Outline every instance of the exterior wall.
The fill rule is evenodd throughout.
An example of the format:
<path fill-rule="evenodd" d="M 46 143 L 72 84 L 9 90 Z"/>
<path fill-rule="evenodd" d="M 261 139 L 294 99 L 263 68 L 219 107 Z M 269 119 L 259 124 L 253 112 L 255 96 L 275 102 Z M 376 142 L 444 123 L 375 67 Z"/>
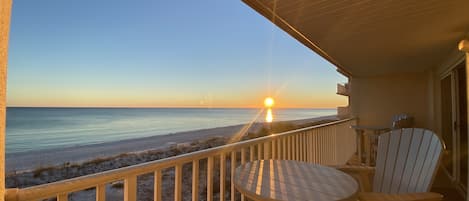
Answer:
<path fill-rule="evenodd" d="M 443 76 L 445 75 L 464 59 L 464 53 L 458 50 L 456 45 L 448 58 L 426 72 L 410 74 L 392 75 L 360 78 L 360 77 L 351 79 L 352 84 L 350 102 L 353 116 L 359 117 L 359 124 L 369 126 L 390 126 L 392 115 L 400 113 L 407 113 L 415 117 L 416 127 L 421 127 L 430 129 L 434 131 L 438 134 L 441 134 L 441 89 L 440 82 Z"/>
<path fill-rule="evenodd" d="M 429 71 L 420 73 L 380 76 L 351 78 L 352 89 L 351 100 L 351 108 L 353 116 L 359 117 L 359 124 L 365 126 L 391 126 L 392 116 L 398 114 L 405 113 L 414 117 L 415 127 L 429 128 L 431 124 L 430 119 L 428 116 L 431 102 L 429 95 L 430 90 L 429 85 Z"/>
<path fill-rule="evenodd" d="M 5 135 L 6 101 L 6 79 L 8 51 L 8 40 L 10 23 L 10 19 L 12 0 L 0 0 L 0 201 L 3 201 L 5 196 Z"/>

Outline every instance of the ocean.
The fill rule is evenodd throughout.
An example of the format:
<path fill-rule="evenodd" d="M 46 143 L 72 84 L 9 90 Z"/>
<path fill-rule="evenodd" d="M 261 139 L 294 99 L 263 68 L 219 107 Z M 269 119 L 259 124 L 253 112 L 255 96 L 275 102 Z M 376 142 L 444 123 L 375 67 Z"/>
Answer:
<path fill-rule="evenodd" d="M 244 124 L 254 120 L 259 122 L 264 120 L 265 114 L 257 115 L 261 109 L 207 108 L 39 108 L 7 107 L 6 137 L 6 154 L 13 153 L 94 144 L 136 138 L 174 133 L 178 132 L 226 126 Z M 274 121 L 305 119 L 336 114 L 336 109 L 273 109 Z"/>

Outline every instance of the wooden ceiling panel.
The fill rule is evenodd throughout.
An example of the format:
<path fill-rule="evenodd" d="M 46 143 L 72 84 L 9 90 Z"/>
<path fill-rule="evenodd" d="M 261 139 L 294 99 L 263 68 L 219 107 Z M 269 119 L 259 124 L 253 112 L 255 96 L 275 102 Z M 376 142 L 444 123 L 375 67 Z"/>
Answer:
<path fill-rule="evenodd" d="M 357 76 L 370 76 L 395 73 L 423 71 L 441 63 L 457 45 L 469 30 L 469 0 L 416 0 L 412 1 L 392 0 L 382 0 L 378 1 L 366 0 L 357 1 L 329 0 L 243 0 L 250 6 L 283 29 L 298 40 L 348 73 Z"/>

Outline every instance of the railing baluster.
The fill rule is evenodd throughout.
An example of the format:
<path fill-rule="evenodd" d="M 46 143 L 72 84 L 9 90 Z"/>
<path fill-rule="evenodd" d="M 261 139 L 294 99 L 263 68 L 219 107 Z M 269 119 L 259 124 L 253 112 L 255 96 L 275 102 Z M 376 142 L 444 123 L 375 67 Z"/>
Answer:
<path fill-rule="evenodd" d="M 290 160 L 292 159 L 291 155 L 292 157 L 291 141 L 291 136 L 287 136 L 286 139 L 287 143 L 286 141 L 287 147 L 287 158 L 285 159 Z"/>
<path fill-rule="evenodd" d="M 106 199 L 106 184 L 100 184 L 96 186 L 96 201 L 105 201 Z"/>
<path fill-rule="evenodd" d="M 316 140 L 317 138 L 316 144 L 318 148 L 317 151 L 317 163 L 322 163 L 322 159 L 321 156 L 323 151 L 322 150 L 322 145 L 321 136 L 322 130 L 320 129 L 318 129 L 318 131 L 316 135 Z"/>
<path fill-rule="evenodd" d="M 285 137 L 281 137 L 282 145 L 282 149 L 281 147 L 282 153 L 283 158 L 282 156 L 283 161 L 284 160 L 287 160 L 287 145 L 286 147 L 287 138 Z"/>
<path fill-rule="evenodd" d="M 225 199 L 225 185 L 226 167 L 226 157 L 225 153 L 222 153 L 220 156 L 220 176 L 219 174 L 220 189 L 219 191 L 220 201 L 224 201 Z"/>
<path fill-rule="evenodd" d="M 275 140 L 271 141 L 271 159 L 278 159 L 277 156 L 277 144 L 278 140 L 274 139 Z"/>
<path fill-rule="evenodd" d="M 309 162 L 309 149 L 308 142 L 309 144 L 308 138 L 309 140 L 309 136 L 306 130 L 304 133 L 304 138 L 303 142 L 304 146 L 304 160 L 305 162 Z"/>
<path fill-rule="evenodd" d="M 311 134 L 310 131 L 307 131 L 306 134 L 305 145 L 306 143 L 306 153 L 307 151 L 306 160 L 307 162 L 311 162 L 311 158 L 312 150 L 311 152 L 312 147 L 310 143 Z"/>
<path fill-rule="evenodd" d="M 125 177 L 124 184 L 124 201 L 136 201 L 137 195 L 137 176 L 135 175 L 133 175 L 126 178 Z"/>
<path fill-rule="evenodd" d="M 198 196 L 199 180 L 199 160 L 194 160 L 192 166 L 192 201 L 196 201 L 198 200 Z"/>
<path fill-rule="evenodd" d="M 257 160 L 261 160 L 262 158 L 262 154 L 263 144 L 261 143 L 257 145 Z"/>
<path fill-rule="evenodd" d="M 299 149 L 300 149 L 299 152 L 300 158 L 299 156 L 299 161 L 304 161 L 304 142 L 303 138 L 304 134 L 303 131 L 301 134 L 300 132 L 298 139 L 299 137 L 299 146 L 300 144 Z"/>
<path fill-rule="evenodd" d="M 326 150 L 325 157 L 326 155 L 326 160 L 325 164 L 330 164 L 330 156 L 331 150 L 330 141 L 329 143 L 331 136 L 331 132 L 329 128 L 326 128 L 325 138 Z"/>
<path fill-rule="evenodd" d="M 325 147 L 326 147 L 324 139 L 324 135 L 323 134 L 325 131 L 325 129 L 321 129 L 319 133 L 319 139 L 320 151 L 319 156 L 320 160 L 320 164 L 324 164 L 324 156 L 323 158 L 325 151 Z"/>
<path fill-rule="evenodd" d="M 304 145 L 304 161 L 307 162 L 309 161 L 309 154 L 310 156 L 309 149 L 311 147 L 307 146 L 309 145 L 308 136 L 309 136 L 307 132 L 305 130 L 303 143 Z"/>
<path fill-rule="evenodd" d="M 314 137 L 313 141 L 314 140 L 315 151 L 314 158 L 314 163 L 319 163 L 319 152 L 320 154 L 318 139 L 318 135 L 319 131 L 317 130 L 315 130 L 314 133 L 313 137 Z"/>
<path fill-rule="evenodd" d="M 314 155 L 313 150 L 313 136 L 311 131 L 308 131 L 308 135 L 307 139 L 308 143 L 308 162 L 312 163 L 313 161 L 313 153 Z"/>
<path fill-rule="evenodd" d="M 241 150 L 241 163 L 242 165 L 246 163 L 246 150 L 247 152 L 246 148 L 243 147 Z M 253 151 L 254 153 L 253 146 L 250 146 L 250 161 L 252 161 L 251 159 L 253 156 Z M 241 201 L 245 201 L 245 199 L 244 195 L 241 194 Z"/>
<path fill-rule="evenodd" d="M 290 150 L 290 153 L 288 153 L 288 160 L 295 160 L 295 158 L 293 157 L 295 154 L 295 145 L 293 143 L 293 138 L 294 140 L 293 136 L 288 136 L 288 150 Z"/>
<path fill-rule="evenodd" d="M 213 156 L 211 156 L 207 158 L 207 201 L 212 201 L 213 199 L 213 170 L 214 160 Z"/>
<path fill-rule="evenodd" d="M 311 131 L 307 131 L 306 134 L 306 140 L 305 138 L 306 144 L 306 148 L 308 153 L 307 156 L 306 161 L 310 162 L 311 163 L 312 159 L 311 161 L 311 157 L 313 154 L 312 146 L 313 147 L 311 143 Z"/>
<path fill-rule="evenodd" d="M 236 193 L 234 185 L 234 180 L 236 164 L 236 151 L 232 151 L 231 154 L 230 160 L 231 164 L 230 163 L 231 177 L 231 183 L 230 185 L 231 189 L 230 193 L 231 201 L 235 201 L 235 193 Z"/>
<path fill-rule="evenodd" d="M 255 150 L 253 145 L 251 145 L 250 148 L 250 159 L 248 160 L 253 161 L 254 161 L 254 156 L 255 152 L 254 154 Z"/>
<path fill-rule="evenodd" d="M 67 193 L 64 193 L 57 195 L 57 201 L 68 201 L 68 194 Z"/>
<path fill-rule="evenodd" d="M 297 132 L 294 136 L 294 160 L 299 160 L 299 144 L 298 136 Z"/>
<path fill-rule="evenodd" d="M 281 139 L 283 138 L 278 138 L 277 143 L 277 159 L 282 159 L 282 154 L 281 156 L 282 152 L 282 148 L 281 145 L 282 141 Z"/>
<path fill-rule="evenodd" d="M 294 160 L 299 160 L 299 136 L 300 135 L 296 134 L 294 135 L 295 141 L 294 140 L 295 144 L 294 146 L 295 148 L 295 153 Z"/>
<path fill-rule="evenodd" d="M 291 160 L 296 160 L 296 136 L 294 135 L 292 136 L 291 137 L 291 149 L 292 151 Z"/>
<path fill-rule="evenodd" d="M 246 149 L 243 147 L 241 150 L 241 164 L 245 164 L 246 160 Z"/>
<path fill-rule="evenodd" d="M 262 157 L 266 160 L 270 159 L 270 147 L 271 143 L 268 141 L 269 142 L 265 142 L 263 145 L 264 149 L 264 157 Z"/>
<path fill-rule="evenodd" d="M 307 154 L 308 156 L 307 149 L 307 139 L 306 141 L 307 137 L 306 132 L 303 132 L 302 137 L 303 154 L 302 161 L 307 162 Z"/>
<path fill-rule="evenodd" d="M 174 200 L 177 201 L 181 201 L 182 199 L 182 164 L 179 164 L 175 166 L 175 177 L 174 196 Z"/>
<path fill-rule="evenodd" d="M 154 201 L 161 201 L 162 199 L 162 172 L 161 170 L 157 170 L 155 171 L 154 172 Z"/>

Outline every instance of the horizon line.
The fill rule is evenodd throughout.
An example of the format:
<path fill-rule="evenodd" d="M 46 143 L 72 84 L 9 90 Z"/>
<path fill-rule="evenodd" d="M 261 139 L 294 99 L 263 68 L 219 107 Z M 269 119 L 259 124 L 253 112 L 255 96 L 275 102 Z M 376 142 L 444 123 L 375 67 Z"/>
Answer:
<path fill-rule="evenodd" d="M 142 106 L 6 106 L 6 108 L 61 108 L 78 109 L 82 108 L 83 109 L 89 108 L 104 109 L 263 109 L 264 107 L 212 107 L 208 107 L 186 106 L 152 106 L 148 107 Z M 337 109 L 338 105 L 337 107 L 273 107 L 276 109 Z"/>

